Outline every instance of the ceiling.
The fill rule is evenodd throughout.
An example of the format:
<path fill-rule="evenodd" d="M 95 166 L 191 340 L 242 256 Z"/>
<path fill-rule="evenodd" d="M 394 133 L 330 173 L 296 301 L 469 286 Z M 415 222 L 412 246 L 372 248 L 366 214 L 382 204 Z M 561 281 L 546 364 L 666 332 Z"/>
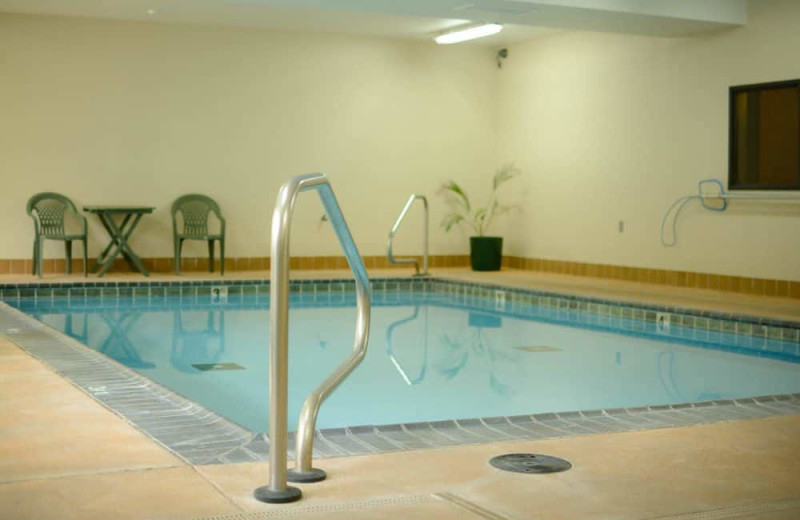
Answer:
<path fill-rule="evenodd" d="M 659 36 L 680 36 L 742 26 L 746 20 L 746 0 L 0 0 L 0 12 L 137 20 L 160 23 L 184 23 L 223 26 L 268 28 L 274 30 L 357 34 L 407 39 L 426 40 L 448 28 L 475 22 L 497 22 L 507 25 L 502 33 L 470 44 L 497 46 L 534 38 L 565 29 L 629 33 Z"/>

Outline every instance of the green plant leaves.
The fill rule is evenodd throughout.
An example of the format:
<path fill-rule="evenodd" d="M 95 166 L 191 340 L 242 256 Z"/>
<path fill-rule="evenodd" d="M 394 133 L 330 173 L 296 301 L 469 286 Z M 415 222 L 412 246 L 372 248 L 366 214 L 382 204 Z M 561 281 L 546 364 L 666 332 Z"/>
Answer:
<path fill-rule="evenodd" d="M 470 225 L 478 236 L 483 236 L 488 227 L 496 216 L 518 208 L 517 206 L 500 205 L 497 199 L 500 186 L 519 175 L 520 171 L 512 165 L 504 165 L 493 177 L 493 189 L 488 204 L 484 207 L 478 207 L 473 212 L 468 196 L 456 181 L 450 180 L 442 184 L 439 191 L 445 198 L 445 203 L 449 206 L 451 211 L 442 219 L 442 225 L 447 232 L 455 225 L 464 222 Z"/>
<path fill-rule="evenodd" d="M 446 215 L 442 221 L 442 225 L 445 229 L 445 231 L 449 231 L 455 225 L 464 220 L 464 218 L 459 214 L 452 213 L 447 215 Z"/>
<path fill-rule="evenodd" d="M 493 179 L 493 189 L 496 190 L 505 182 L 515 177 L 520 173 L 519 170 L 511 165 L 506 165 L 499 170 L 495 175 Z"/>
<path fill-rule="evenodd" d="M 450 180 L 442 185 L 440 191 L 456 196 L 462 202 L 468 212 L 470 209 L 469 199 L 466 194 L 458 184 L 454 181 Z"/>

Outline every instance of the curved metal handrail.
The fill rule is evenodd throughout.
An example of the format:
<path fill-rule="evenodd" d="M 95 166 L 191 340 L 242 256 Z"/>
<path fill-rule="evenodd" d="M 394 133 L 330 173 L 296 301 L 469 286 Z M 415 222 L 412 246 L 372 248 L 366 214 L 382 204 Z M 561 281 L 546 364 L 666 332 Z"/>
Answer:
<path fill-rule="evenodd" d="M 396 220 L 391 229 L 388 236 L 387 255 L 390 263 L 399 264 L 414 264 L 416 272 L 414 276 L 428 276 L 428 227 L 429 229 L 428 216 L 429 212 L 427 198 L 421 195 L 412 194 L 407 201 Z M 420 270 L 418 260 L 412 258 L 396 259 L 393 255 L 393 238 L 399 227 L 413 204 L 415 200 L 422 200 L 424 209 L 424 224 L 423 247 L 423 268 L 421 273 Z"/>
<path fill-rule="evenodd" d="M 428 321 L 427 312 L 427 305 L 425 308 L 425 318 L 423 348 L 423 353 L 425 361 L 416 378 L 412 379 L 409 377 L 402 365 L 397 359 L 393 351 L 393 341 L 392 341 L 394 330 L 399 326 L 408 323 L 417 319 L 419 314 L 420 305 L 415 305 L 413 313 L 410 317 L 395 321 L 387 328 L 386 337 L 386 352 L 390 360 L 408 386 L 416 385 L 424 379 L 426 373 L 428 345 L 427 334 Z"/>
<path fill-rule="evenodd" d="M 321 403 L 364 358 L 368 343 L 370 319 L 370 288 L 366 269 L 351 235 L 328 179 L 321 172 L 293 177 L 280 187 L 272 220 L 270 303 L 270 361 L 269 484 L 255 490 L 255 497 L 261 501 L 274 503 L 291 502 L 302 497 L 299 489 L 288 486 L 287 455 L 288 433 L 287 423 L 288 383 L 288 338 L 289 252 L 291 219 L 298 192 L 316 189 L 346 257 L 355 279 L 357 306 L 356 332 L 352 354 L 321 384 L 308 396 L 301 412 L 297 435 L 297 464 L 292 473 L 292 481 L 317 481 L 325 478 L 325 471 L 311 468 L 315 423 Z"/>

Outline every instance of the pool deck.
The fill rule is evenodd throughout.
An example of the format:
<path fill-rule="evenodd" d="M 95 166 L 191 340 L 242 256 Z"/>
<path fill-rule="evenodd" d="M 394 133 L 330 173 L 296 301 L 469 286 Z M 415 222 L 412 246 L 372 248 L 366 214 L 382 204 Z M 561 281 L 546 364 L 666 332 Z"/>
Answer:
<path fill-rule="evenodd" d="M 319 518 L 554 519 L 710 519 L 797 520 L 800 513 L 800 415 L 733 421 L 708 425 L 530 441 L 512 441 L 435 449 L 324 459 L 317 464 L 329 472 L 329 481 L 301 486 L 305 499 L 283 506 L 262 504 L 251 497 L 253 489 L 268 482 L 268 464 L 259 462 L 221 465 L 192 465 L 168 451 L 5 338 L 0 336 L 0 519 L 198 519 Z M 800 301 L 518 271 L 479 273 L 456 269 L 440 269 L 434 276 L 642 303 L 657 303 L 800 322 Z M 568 458 L 575 468 L 561 474 L 529 475 L 500 472 L 487 463 L 492 456 L 514 452 L 536 452 Z M 296 278 L 348 278 L 345 271 L 296 271 Z M 191 273 L 184 276 L 153 275 L 150 280 L 220 279 L 213 275 Z M 224 279 L 268 279 L 268 273 L 244 272 L 227 274 Z M 3 275 L 0 283 L 39 283 L 31 276 Z M 137 281 L 145 278 L 113 273 L 97 281 Z M 371 271 L 373 277 L 409 275 L 405 270 Z M 43 282 L 84 281 L 83 277 L 49 277 Z"/>

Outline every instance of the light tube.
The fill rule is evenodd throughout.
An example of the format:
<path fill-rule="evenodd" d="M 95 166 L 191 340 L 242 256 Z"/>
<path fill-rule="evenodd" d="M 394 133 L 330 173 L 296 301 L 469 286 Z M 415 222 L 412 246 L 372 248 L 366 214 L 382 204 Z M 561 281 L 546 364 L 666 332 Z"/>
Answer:
<path fill-rule="evenodd" d="M 494 23 L 490 23 L 459 29 L 445 33 L 435 38 L 436 44 L 453 44 L 488 36 L 499 33 L 504 26 Z"/>

